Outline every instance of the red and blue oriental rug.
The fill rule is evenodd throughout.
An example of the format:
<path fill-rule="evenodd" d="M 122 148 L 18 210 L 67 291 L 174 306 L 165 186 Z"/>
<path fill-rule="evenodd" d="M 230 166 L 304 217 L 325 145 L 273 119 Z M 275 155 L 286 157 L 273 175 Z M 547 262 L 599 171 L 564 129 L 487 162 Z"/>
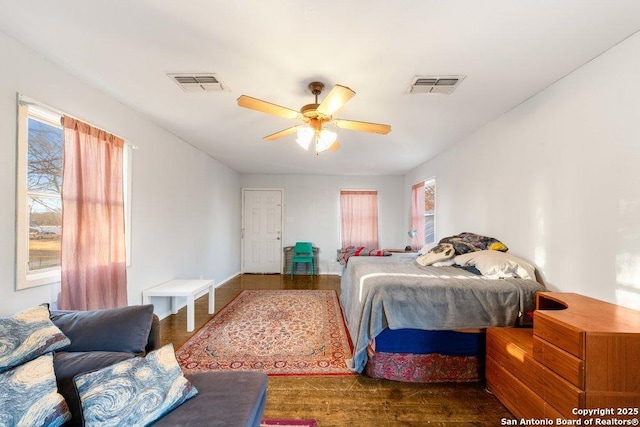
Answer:
<path fill-rule="evenodd" d="M 220 311 L 175 353 L 184 372 L 249 370 L 264 372 L 269 375 L 344 375 L 351 374 L 344 361 L 351 357 L 352 349 L 336 291 L 316 290 L 245 290 Z"/>
<path fill-rule="evenodd" d="M 287 427 L 316 427 L 316 421 L 312 419 L 297 420 L 281 419 L 266 419 L 261 421 L 260 427 L 268 427 L 272 426 Z"/>

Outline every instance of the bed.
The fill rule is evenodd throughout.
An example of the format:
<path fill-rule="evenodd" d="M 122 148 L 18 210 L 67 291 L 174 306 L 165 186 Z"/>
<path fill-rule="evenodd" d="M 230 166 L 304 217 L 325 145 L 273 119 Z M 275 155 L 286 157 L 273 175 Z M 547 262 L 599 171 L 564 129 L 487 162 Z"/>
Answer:
<path fill-rule="evenodd" d="M 354 348 L 353 357 L 346 362 L 352 371 L 378 377 L 406 381 L 430 382 L 451 381 L 476 381 L 480 379 L 484 355 L 484 329 L 491 326 L 518 326 L 535 305 L 535 293 L 546 289 L 534 280 L 517 278 L 492 278 L 452 266 L 421 266 L 416 261 L 416 256 L 398 255 L 388 256 L 350 257 L 342 275 L 340 300 Z"/>

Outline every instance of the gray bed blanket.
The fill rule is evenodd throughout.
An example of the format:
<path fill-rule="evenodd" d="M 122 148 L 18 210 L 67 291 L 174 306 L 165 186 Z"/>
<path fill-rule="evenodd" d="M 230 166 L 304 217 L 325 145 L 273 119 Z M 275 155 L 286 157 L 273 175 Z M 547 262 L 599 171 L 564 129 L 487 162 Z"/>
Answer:
<path fill-rule="evenodd" d="M 349 368 L 358 373 L 362 372 L 367 362 L 366 346 L 385 328 L 395 329 L 410 328 L 429 330 L 450 330 L 472 328 L 484 328 L 492 326 L 515 326 L 521 314 L 535 310 L 535 292 L 546 290 L 544 286 L 534 281 L 514 278 L 504 279 L 491 279 L 454 267 L 423 267 L 417 264 L 414 256 L 386 257 L 351 257 L 342 275 L 340 300 L 354 348 L 353 358 L 346 361 Z"/>

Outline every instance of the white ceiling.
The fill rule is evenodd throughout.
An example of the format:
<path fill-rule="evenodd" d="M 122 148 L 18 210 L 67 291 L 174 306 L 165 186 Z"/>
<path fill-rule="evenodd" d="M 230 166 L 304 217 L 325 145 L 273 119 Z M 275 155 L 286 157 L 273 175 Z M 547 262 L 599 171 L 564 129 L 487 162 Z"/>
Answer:
<path fill-rule="evenodd" d="M 640 29 L 640 0 L 409 0 L 401 1 L 215 0 L 0 0 L 0 29 L 81 78 L 149 117 L 156 123 L 241 173 L 395 175 L 407 172 L 618 43 Z M 295 109 L 314 101 L 306 86 L 313 80 L 323 81 L 329 90 L 335 83 L 351 87 L 357 94 L 336 116 L 341 118 L 391 124 L 392 132 L 386 136 L 338 129 L 341 149 L 316 156 L 295 144 L 295 134 L 271 143 L 261 138 L 297 123 L 236 106 L 237 97 L 244 94 Z M 410 95 L 405 92 L 414 75 L 467 75 L 452 95 Z M 184 93 L 166 74 L 184 72 L 214 72 L 231 90 L 227 92 Z M 607 82 L 605 77 L 595 84 L 611 84 L 620 89 L 620 82 Z"/>

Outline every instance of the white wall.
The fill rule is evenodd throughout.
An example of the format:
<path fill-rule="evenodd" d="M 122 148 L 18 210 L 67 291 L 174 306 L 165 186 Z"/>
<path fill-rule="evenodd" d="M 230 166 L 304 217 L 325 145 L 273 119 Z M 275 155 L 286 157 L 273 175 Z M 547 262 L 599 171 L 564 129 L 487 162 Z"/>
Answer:
<path fill-rule="evenodd" d="M 437 208 L 438 238 L 469 231 L 496 237 L 508 245 L 511 252 L 535 263 L 550 289 L 583 294 L 640 310 L 640 78 L 640 32 L 463 140 L 452 148 L 407 174 L 404 183 L 405 188 L 425 177 L 437 175 Z M 405 206 L 410 206 L 409 198 L 405 197 Z"/>
<path fill-rule="evenodd" d="M 212 278 L 219 283 L 240 272 L 240 185 L 237 173 L 170 134 L 113 98 L 89 86 L 0 33 L 0 56 L 3 63 L 0 82 L 0 214 L 0 315 L 7 315 L 37 304 L 56 301 L 58 289 L 54 284 L 15 292 L 15 200 L 16 92 L 20 93 L 117 134 L 141 148 L 133 153 L 132 247 L 132 264 L 128 271 L 128 304 L 140 304 L 142 289 L 175 278 Z M 168 301 L 154 298 L 157 313 L 164 316 L 169 310 Z"/>
<path fill-rule="evenodd" d="M 340 189 L 369 189 L 378 191 L 379 244 L 381 248 L 404 248 L 409 242 L 402 212 L 403 196 L 403 176 L 331 176 L 297 175 L 241 175 L 240 180 L 242 188 L 284 188 L 284 213 L 283 246 L 292 246 L 297 241 L 310 241 L 320 249 L 319 260 L 321 274 L 341 272 L 341 267 L 335 262 L 336 250 L 340 248 L 340 214 L 339 199 Z"/>

